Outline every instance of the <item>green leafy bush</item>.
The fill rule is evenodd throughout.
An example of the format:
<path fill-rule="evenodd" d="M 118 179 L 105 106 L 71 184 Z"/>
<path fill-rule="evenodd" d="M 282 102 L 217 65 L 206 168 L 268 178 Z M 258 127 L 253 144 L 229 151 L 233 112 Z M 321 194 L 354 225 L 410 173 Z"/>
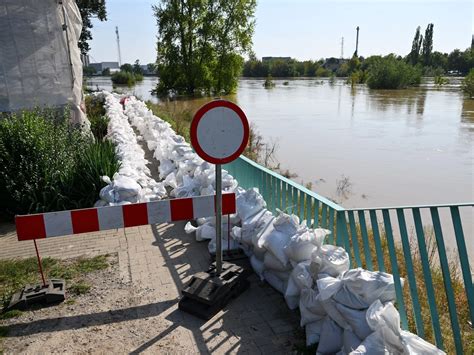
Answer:
<path fill-rule="evenodd" d="M 85 97 L 86 113 L 91 125 L 91 131 L 96 139 L 101 142 L 106 135 L 108 127 L 109 119 L 106 115 L 103 99 L 96 96 L 89 95 Z"/>
<path fill-rule="evenodd" d="M 419 85 L 421 81 L 421 72 L 416 68 L 408 64 L 401 60 L 399 60 L 392 55 L 388 55 L 390 56 L 375 58 L 368 68 L 367 85 L 372 89 L 401 89 L 406 87 Z"/>
<path fill-rule="evenodd" d="M 467 76 L 464 79 L 462 83 L 462 89 L 463 91 L 468 97 L 473 98 L 474 98 L 474 69 L 471 69 Z"/>
<path fill-rule="evenodd" d="M 68 124 L 69 113 L 50 109 L 35 109 L 16 114 L 12 114 L 0 120 L 0 193 L 0 210 L 10 215 L 42 212 L 92 206 L 97 198 L 99 189 L 105 184 L 99 180 L 101 175 L 111 175 L 119 169 L 114 150 L 110 143 L 95 143 L 78 128 L 72 127 Z"/>
<path fill-rule="evenodd" d="M 111 79 L 113 83 L 113 84 L 124 85 L 132 86 L 133 85 L 138 81 L 142 81 L 143 80 L 143 76 L 142 74 L 125 71 L 121 70 L 112 74 Z"/>

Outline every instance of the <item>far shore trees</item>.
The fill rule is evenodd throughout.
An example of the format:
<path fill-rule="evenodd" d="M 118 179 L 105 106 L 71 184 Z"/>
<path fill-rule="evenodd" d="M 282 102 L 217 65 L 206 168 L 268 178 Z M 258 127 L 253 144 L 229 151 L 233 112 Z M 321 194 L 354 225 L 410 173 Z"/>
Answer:
<path fill-rule="evenodd" d="M 174 0 L 161 0 L 160 4 L 153 7 L 158 25 L 157 62 L 160 79 L 156 92 L 161 95 L 166 95 L 171 92 L 188 95 L 205 94 L 226 94 L 235 92 L 244 61 L 242 56 L 251 50 L 255 22 L 254 15 L 257 0 L 216 0 L 212 1 Z"/>

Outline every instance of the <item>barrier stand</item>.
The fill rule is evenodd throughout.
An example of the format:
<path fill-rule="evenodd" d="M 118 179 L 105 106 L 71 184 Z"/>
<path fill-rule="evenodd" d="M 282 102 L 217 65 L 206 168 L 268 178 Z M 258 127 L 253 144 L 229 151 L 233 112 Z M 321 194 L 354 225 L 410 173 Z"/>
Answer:
<path fill-rule="evenodd" d="M 14 294 L 8 306 L 5 310 L 6 311 L 17 309 L 23 310 L 34 304 L 48 304 L 59 303 L 65 300 L 65 281 L 61 279 L 52 279 L 46 280 L 43 269 L 42 263 L 37 244 L 36 239 L 33 239 L 36 253 L 39 271 L 42 280 L 42 284 L 36 285 L 27 285 L 20 291 Z"/>
<path fill-rule="evenodd" d="M 249 285 L 247 278 L 251 273 L 251 269 L 227 262 L 223 262 L 222 243 L 222 213 L 221 206 L 222 184 L 222 165 L 235 160 L 244 150 L 248 142 L 249 130 L 248 122 L 244 113 L 237 105 L 225 100 L 216 100 L 202 106 L 195 115 L 191 124 L 190 134 L 193 147 L 198 155 L 206 161 L 215 164 L 216 215 L 216 244 L 215 261 L 206 272 L 196 273 L 184 287 L 182 291 L 183 296 L 178 304 L 180 309 L 203 319 L 210 319 L 232 299 L 247 289 Z M 228 253 L 230 244 L 230 239 L 228 239 Z"/>

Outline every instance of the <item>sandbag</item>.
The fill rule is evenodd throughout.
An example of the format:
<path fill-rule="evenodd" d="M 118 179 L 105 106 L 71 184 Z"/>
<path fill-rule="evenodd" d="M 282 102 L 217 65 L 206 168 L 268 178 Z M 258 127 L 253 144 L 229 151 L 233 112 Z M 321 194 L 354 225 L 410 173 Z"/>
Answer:
<path fill-rule="evenodd" d="M 239 194 L 236 199 L 237 212 L 243 221 L 249 218 L 259 212 L 266 207 L 266 203 L 263 198 L 259 193 L 257 188 L 252 188 L 247 190 L 243 193 Z"/>
<path fill-rule="evenodd" d="M 348 270 L 350 262 L 348 253 L 341 247 L 330 245 L 323 245 L 314 251 L 311 256 L 312 263 L 311 267 L 311 271 L 314 277 L 320 274 L 320 273 L 324 273 L 334 277 L 336 277 L 342 274 Z"/>
<path fill-rule="evenodd" d="M 377 333 L 373 333 L 367 337 L 355 350 L 349 353 L 351 355 L 391 355 L 387 347 L 384 345 L 383 340 Z"/>
<path fill-rule="evenodd" d="M 348 354 L 357 349 L 362 342 L 362 340 L 350 330 L 344 330 L 343 337 L 343 353 Z"/>
<path fill-rule="evenodd" d="M 326 314 L 320 315 L 322 314 L 317 314 L 312 312 L 305 306 L 304 301 L 303 303 L 300 296 L 299 310 L 300 312 L 300 326 L 303 327 L 311 323 L 322 320 L 326 317 Z"/>
<path fill-rule="evenodd" d="M 326 317 L 322 324 L 320 338 L 318 347 L 317 354 L 329 354 L 337 352 L 342 348 L 343 344 L 343 332 L 342 328 L 338 326 L 335 322 L 328 317 Z"/>
<path fill-rule="evenodd" d="M 251 255 L 250 258 L 250 263 L 252 267 L 255 272 L 263 282 L 264 279 L 264 277 L 263 273 L 265 269 L 264 263 L 258 259 L 255 255 Z"/>
<path fill-rule="evenodd" d="M 311 288 L 313 283 L 312 278 L 308 270 L 309 268 L 309 261 L 305 261 L 298 264 L 292 271 L 289 279 L 287 288 L 285 292 L 285 300 L 287 304 L 290 309 L 296 309 L 299 304 L 299 299 L 300 293 L 303 288 Z"/>
<path fill-rule="evenodd" d="M 242 242 L 252 246 L 253 243 L 253 239 L 266 225 L 273 217 L 272 213 L 265 209 L 262 210 L 250 217 L 242 221 Z"/>
<path fill-rule="evenodd" d="M 300 309 L 302 305 L 307 309 L 314 314 L 321 316 L 326 316 L 327 314 L 322 304 L 317 288 L 313 289 L 309 288 L 305 288 L 301 290 L 300 297 Z"/>
<path fill-rule="evenodd" d="M 306 346 L 310 346 L 315 344 L 319 342 L 322 326 L 323 320 L 319 320 L 308 324 L 305 326 L 306 340 Z"/>
<path fill-rule="evenodd" d="M 128 197 L 136 196 L 141 191 L 141 187 L 136 181 L 129 177 L 115 174 L 112 184 L 113 188 L 118 196 L 119 199 L 122 200 Z"/>
<path fill-rule="evenodd" d="M 369 326 L 366 319 L 366 310 L 356 310 L 352 309 L 340 304 L 336 304 L 336 308 L 344 318 L 349 325 L 351 326 L 352 330 L 359 339 L 364 340 L 368 335 L 372 333 L 372 329 Z"/>
<path fill-rule="evenodd" d="M 284 250 L 289 259 L 298 263 L 305 260 L 310 260 L 312 254 L 314 250 L 320 247 L 326 235 L 330 233 L 330 231 L 323 229 L 318 228 L 314 230 L 305 230 L 291 237 L 289 242 L 284 248 Z"/>
<path fill-rule="evenodd" d="M 406 352 L 406 353 L 415 355 L 434 354 L 445 354 L 445 352 L 439 349 L 434 345 L 429 343 L 415 334 L 402 330 L 400 334 L 403 346 Z"/>
<path fill-rule="evenodd" d="M 288 282 L 281 280 L 277 275 L 276 277 L 275 273 L 269 270 L 265 270 L 263 273 L 264 279 L 275 289 L 279 292 L 283 294 L 286 289 L 287 283 Z"/>
<path fill-rule="evenodd" d="M 272 252 L 268 250 L 265 254 L 264 259 L 265 268 L 268 269 L 278 271 L 287 271 L 291 270 L 291 266 L 288 262 L 287 264 L 282 264 L 280 260 L 274 256 Z"/>

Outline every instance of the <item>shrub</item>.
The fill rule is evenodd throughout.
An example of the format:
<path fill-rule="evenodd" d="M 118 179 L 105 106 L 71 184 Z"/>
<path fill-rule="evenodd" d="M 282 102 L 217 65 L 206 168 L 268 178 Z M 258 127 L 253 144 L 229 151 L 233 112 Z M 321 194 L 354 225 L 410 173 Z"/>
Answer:
<path fill-rule="evenodd" d="M 114 73 L 111 77 L 112 82 L 115 84 L 132 86 L 133 85 L 138 81 L 142 81 L 144 77 L 143 76 L 143 75 L 139 73 L 135 73 L 128 71 L 121 70 L 121 71 Z"/>
<path fill-rule="evenodd" d="M 35 213 L 83 207 L 90 207 L 97 198 L 101 186 L 100 175 L 112 175 L 118 169 L 117 159 L 110 143 L 94 143 L 77 128 L 68 125 L 69 116 L 68 112 L 60 112 L 50 109 L 35 109 L 10 115 L 0 121 L 0 185 L 0 209 L 10 215 L 17 214 Z"/>
<path fill-rule="evenodd" d="M 268 89 L 269 88 L 275 87 L 275 82 L 274 84 L 273 79 L 271 75 L 269 74 L 266 79 L 264 83 L 264 87 Z"/>
<path fill-rule="evenodd" d="M 465 94 L 470 98 L 474 98 L 474 69 L 471 69 L 467 76 L 464 79 L 462 83 L 462 89 Z"/>
<path fill-rule="evenodd" d="M 111 79 L 113 83 L 113 84 L 126 85 L 131 86 L 135 84 L 136 80 L 134 74 L 130 72 L 126 71 L 120 71 L 113 74 L 112 73 Z"/>
<path fill-rule="evenodd" d="M 421 74 L 418 69 L 391 55 L 381 58 L 375 58 L 374 60 L 368 68 L 367 85 L 372 89 L 401 89 L 406 87 L 419 85 L 421 81 Z"/>
<path fill-rule="evenodd" d="M 108 127 L 109 119 L 106 115 L 104 104 L 103 100 L 95 96 L 90 95 L 85 97 L 86 110 L 87 116 L 90 122 L 91 126 L 91 131 L 96 139 L 101 142 L 106 135 Z"/>

